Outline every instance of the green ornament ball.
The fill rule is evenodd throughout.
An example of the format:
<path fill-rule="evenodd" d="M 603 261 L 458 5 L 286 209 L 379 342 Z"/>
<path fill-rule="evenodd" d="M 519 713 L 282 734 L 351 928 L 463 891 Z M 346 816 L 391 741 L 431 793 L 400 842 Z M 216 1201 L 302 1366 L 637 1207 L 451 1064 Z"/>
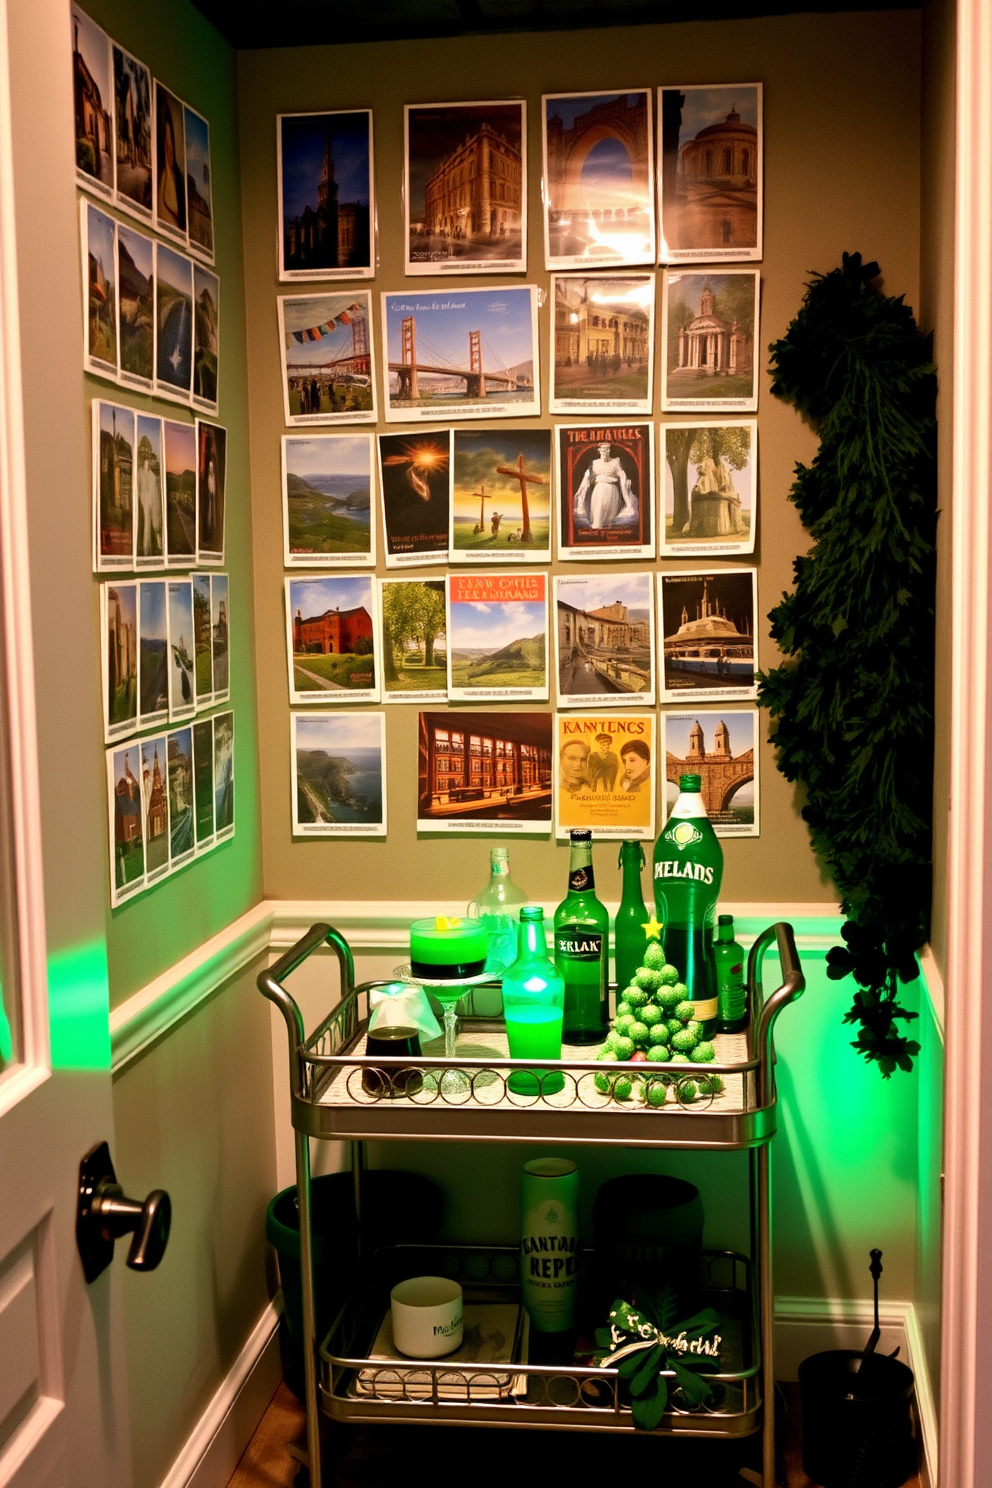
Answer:
<path fill-rule="evenodd" d="M 675 1015 L 684 1025 L 694 1018 L 695 1009 L 695 1004 L 691 1001 L 687 999 L 680 1002 L 675 1009 Z"/>
<path fill-rule="evenodd" d="M 669 1049 L 663 1044 L 653 1044 L 647 1051 L 647 1060 L 650 1062 L 667 1062 L 669 1058 Z"/>
<path fill-rule="evenodd" d="M 648 991 L 640 987 L 636 987 L 632 985 L 625 990 L 624 995 L 624 1000 L 629 1004 L 632 1009 L 636 1010 L 647 1003 L 650 999 L 650 995 Z"/>
<path fill-rule="evenodd" d="M 711 1062 L 715 1056 L 715 1045 L 710 1041 L 701 1041 L 692 1049 L 690 1057 L 693 1062 L 701 1064 Z"/>
<path fill-rule="evenodd" d="M 681 1020 L 676 1017 L 667 1020 L 665 1025 L 668 1035 L 673 1036 L 683 1030 L 683 1024 Z"/>
<path fill-rule="evenodd" d="M 672 1036 L 671 1043 L 673 1050 L 686 1055 L 690 1054 L 698 1042 L 696 1035 L 683 1028 Z"/>
<path fill-rule="evenodd" d="M 624 1036 L 614 1041 L 614 1047 L 617 1061 L 626 1061 L 630 1059 L 635 1050 L 635 1046 L 632 1038 Z"/>
<path fill-rule="evenodd" d="M 628 1001 L 625 999 L 618 1003 L 616 1008 L 615 1017 L 624 1017 L 632 1015 L 633 1010 Z"/>
<path fill-rule="evenodd" d="M 636 1021 L 630 1029 L 628 1035 L 633 1041 L 635 1046 L 647 1043 L 649 1036 L 649 1027 L 643 1021 Z"/>
<path fill-rule="evenodd" d="M 633 1091 L 633 1082 L 629 1076 L 621 1076 L 616 1081 L 613 1087 L 613 1091 L 614 1097 L 618 1100 L 625 1101 L 630 1099 Z"/>
<path fill-rule="evenodd" d="M 654 1080 L 648 1086 L 646 1092 L 647 1103 L 654 1108 L 659 1108 L 664 1105 L 667 1097 L 667 1092 L 666 1087 L 661 1080 Z"/>
<path fill-rule="evenodd" d="M 640 1011 L 640 1021 L 648 1026 L 649 1030 L 662 1019 L 662 1013 L 655 1003 L 647 1003 Z"/>
<path fill-rule="evenodd" d="M 632 1013 L 624 1015 L 620 1015 L 614 1019 L 614 1032 L 618 1035 L 623 1036 L 627 1036 L 636 1019 Z"/>
<path fill-rule="evenodd" d="M 670 1037 L 667 1024 L 661 1022 L 650 1027 L 649 1040 L 653 1045 L 663 1046 L 667 1045 Z"/>
<path fill-rule="evenodd" d="M 643 960 L 644 966 L 661 972 L 665 966 L 665 957 L 663 949 L 657 940 L 653 940 L 648 943 Z"/>
<path fill-rule="evenodd" d="M 662 985 L 671 986 L 681 985 L 678 970 L 672 963 L 666 963 L 660 968 Z"/>

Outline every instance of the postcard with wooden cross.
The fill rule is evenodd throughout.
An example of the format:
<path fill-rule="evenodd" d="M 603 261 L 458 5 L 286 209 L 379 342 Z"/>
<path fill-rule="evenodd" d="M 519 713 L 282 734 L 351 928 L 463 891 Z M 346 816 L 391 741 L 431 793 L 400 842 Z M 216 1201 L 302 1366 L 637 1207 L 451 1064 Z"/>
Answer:
<path fill-rule="evenodd" d="M 451 487 L 449 557 L 451 563 L 523 562 L 528 563 L 550 562 L 553 464 L 550 429 L 521 430 L 498 427 L 484 430 L 454 430 Z"/>

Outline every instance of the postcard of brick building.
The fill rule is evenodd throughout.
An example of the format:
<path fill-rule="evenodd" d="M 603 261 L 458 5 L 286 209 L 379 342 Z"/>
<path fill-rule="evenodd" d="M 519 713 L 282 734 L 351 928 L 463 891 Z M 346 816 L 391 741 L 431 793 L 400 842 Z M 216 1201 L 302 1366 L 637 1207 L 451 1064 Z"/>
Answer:
<path fill-rule="evenodd" d="M 227 574 L 214 572 L 210 576 L 210 608 L 212 651 L 213 703 L 227 702 L 230 695 L 230 633 L 229 578 Z"/>
<path fill-rule="evenodd" d="M 344 293 L 277 296 L 279 335 L 282 351 L 284 418 L 288 427 L 376 422 L 375 366 L 371 326 L 370 294 L 366 289 Z"/>
<path fill-rule="evenodd" d="M 434 565 L 447 562 L 449 537 L 451 430 L 443 429 L 405 434 L 379 434 L 377 443 L 386 568 L 395 568 Z"/>
<path fill-rule="evenodd" d="M 170 401 L 189 404 L 192 390 L 194 309 L 193 304 L 193 264 L 191 258 L 159 242 L 156 247 L 155 292 L 155 395 Z"/>
<path fill-rule="evenodd" d="M 386 578 L 379 581 L 382 631 L 382 701 L 388 703 L 429 703 L 447 701 L 447 653 L 445 579 Z"/>
<path fill-rule="evenodd" d="M 285 567 L 374 567 L 376 550 L 375 523 L 372 508 L 373 473 L 373 436 L 369 433 L 346 434 L 306 434 L 282 436 L 282 490 Z"/>
<path fill-rule="evenodd" d="M 527 213 L 526 105 L 522 100 L 405 106 L 404 202 L 406 242 L 405 272 L 410 275 L 522 273 L 526 271 Z"/>
<path fill-rule="evenodd" d="M 631 415 L 653 413 L 653 369 L 655 330 L 655 275 L 634 273 L 623 275 L 552 275 L 551 300 L 552 332 L 551 385 L 549 408 L 552 413 Z"/>
<path fill-rule="evenodd" d="M 188 230 L 188 245 L 190 253 L 212 265 L 214 261 L 214 235 L 209 127 L 208 120 L 184 103 L 185 163 Z"/>
<path fill-rule="evenodd" d="M 662 652 L 661 703 L 676 702 L 688 697 L 704 702 L 731 699 L 749 700 L 757 697 L 755 616 L 757 612 L 757 570 L 742 568 L 666 571 L 658 574 L 658 618 Z"/>
<path fill-rule="evenodd" d="M 656 690 L 654 628 L 654 587 L 652 574 L 624 572 L 555 576 L 554 626 L 558 707 L 598 707 L 614 709 L 655 704 Z"/>
<path fill-rule="evenodd" d="M 112 198 L 114 189 L 113 143 L 114 93 L 110 38 L 85 12 L 73 4 L 71 8 L 73 47 L 74 99 L 77 185 L 107 200 Z"/>
<path fill-rule="evenodd" d="M 194 723 L 192 730 L 193 762 L 194 824 L 196 854 L 200 855 L 213 847 L 215 840 L 214 809 L 213 732 L 213 718 L 208 718 Z"/>
<path fill-rule="evenodd" d="M 80 202 L 83 322 L 84 371 L 112 382 L 118 382 L 117 276 L 116 223 L 110 216 L 84 198 Z"/>
<path fill-rule="evenodd" d="M 459 710 L 419 713 L 417 831 L 440 834 L 489 833 L 504 836 L 551 836 L 553 803 L 553 718 L 548 711 L 478 712 Z"/>
<path fill-rule="evenodd" d="M 447 578 L 448 697 L 453 701 L 490 700 L 515 701 L 548 699 L 548 577 L 545 573 L 517 574 L 451 574 Z"/>
<path fill-rule="evenodd" d="M 663 373 L 661 402 L 662 412 L 756 412 L 758 399 L 759 313 L 760 275 L 758 269 L 730 269 L 717 272 L 667 269 L 664 275 L 662 335 Z"/>
<path fill-rule="evenodd" d="M 195 668 L 195 640 L 191 578 L 169 579 L 166 583 L 168 642 L 168 689 L 170 722 L 178 721 L 194 716 L 197 706 Z"/>
<path fill-rule="evenodd" d="M 103 642 L 101 654 L 104 732 L 104 741 L 109 743 L 131 735 L 139 727 L 138 712 L 138 644 L 137 583 L 116 580 L 100 586 L 100 623 Z"/>
<path fill-rule="evenodd" d="M 565 840 L 572 829 L 590 829 L 595 839 L 653 839 L 655 831 L 655 714 L 615 713 L 557 713 L 555 719 L 556 776 L 555 780 L 556 836 Z"/>
<path fill-rule="evenodd" d="M 292 832 L 294 836 L 357 837 L 385 837 L 387 833 L 385 714 L 380 711 L 349 715 L 294 713 L 290 714 L 292 773 Z"/>
<path fill-rule="evenodd" d="M 758 708 L 725 708 L 661 714 L 664 771 L 661 808 L 666 821 L 677 798 L 681 773 L 693 773 L 701 776 L 701 791 L 708 815 L 718 837 L 755 837 L 760 836 Z"/>
<path fill-rule="evenodd" d="M 660 430 L 659 471 L 660 504 L 658 525 L 660 557 L 729 556 L 754 552 L 757 508 L 757 420 L 743 420 L 728 424 L 712 421 L 687 424 L 662 423 Z"/>
<path fill-rule="evenodd" d="M 363 109 L 277 115 L 276 121 L 279 222 L 278 264 L 280 280 L 300 282 L 374 278 L 375 269 L 375 223 L 372 110 Z"/>
<path fill-rule="evenodd" d="M 154 342 L 155 330 L 155 244 L 148 236 L 122 222 L 117 224 L 117 295 L 119 363 L 119 379 L 122 385 L 146 392 L 153 391 L 155 372 Z"/>
<path fill-rule="evenodd" d="M 214 806 L 215 834 L 217 845 L 233 836 L 235 829 L 234 723 L 235 718 L 233 710 L 214 715 Z"/>
<path fill-rule="evenodd" d="M 197 564 L 222 565 L 224 560 L 226 509 L 227 433 L 225 427 L 197 418 L 196 425 L 197 455 L 196 480 L 197 538 Z"/>
<path fill-rule="evenodd" d="M 450 563 L 550 562 L 553 482 L 552 433 L 550 429 L 520 430 L 497 426 L 482 431 L 454 429 L 452 437 L 452 463 L 449 556 Z"/>
<path fill-rule="evenodd" d="M 167 567 L 163 419 L 139 412 L 136 418 L 136 457 L 134 477 L 135 508 L 134 513 L 135 543 L 135 567 L 143 571 Z"/>
<path fill-rule="evenodd" d="M 115 42 L 112 48 L 115 108 L 115 201 L 121 209 L 146 222 L 151 220 L 153 196 L 152 161 L 152 81 L 149 68 Z"/>
<path fill-rule="evenodd" d="M 372 575 L 329 575 L 317 577 L 287 577 L 285 581 L 287 642 L 290 700 L 293 705 L 339 705 L 380 701 L 378 588 Z"/>
<path fill-rule="evenodd" d="M 170 872 L 170 859 L 167 782 L 168 778 L 167 753 L 167 736 L 163 734 L 140 740 L 141 779 L 143 791 L 146 886 L 150 886 Z"/>
<path fill-rule="evenodd" d="M 562 559 L 654 558 L 655 554 L 653 523 L 654 491 L 653 425 L 649 423 L 612 423 L 557 427 L 557 469 L 559 517 L 558 556 Z"/>
<path fill-rule="evenodd" d="M 220 282 L 218 276 L 200 264 L 194 263 L 194 323 L 192 407 L 213 415 L 217 415 L 219 404 L 219 352 Z"/>
<path fill-rule="evenodd" d="M 165 463 L 166 552 L 168 566 L 191 566 L 197 562 L 197 509 L 196 492 L 197 470 L 197 440 L 195 423 L 162 420 Z"/>
<path fill-rule="evenodd" d="M 762 84 L 662 87 L 658 91 L 659 137 L 659 203 L 660 211 L 659 262 L 726 262 L 762 259 L 763 140 Z"/>
<path fill-rule="evenodd" d="M 183 102 L 156 79 L 154 85 L 154 225 L 158 232 L 186 246 L 188 239 L 185 127 Z"/>
<path fill-rule="evenodd" d="M 134 490 L 135 414 L 133 409 L 94 398 L 91 403 L 92 433 L 92 492 L 94 547 L 94 572 L 106 572 L 120 569 L 131 570 L 134 562 Z"/>
<path fill-rule="evenodd" d="M 138 672 L 138 727 L 142 729 L 167 720 L 169 709 L 168 673 L 169 669 L 166 581 L 162 579 L 143 579 L 138 584 L 138 638 L 137 642 Z"/>
<path fill-rule="evenodd" d="M 144 814 L 141 783 L 140 747 L 136 740 L 127 746 L 107 751 L 108 806 L 110 858 L 110 903 L 115 908 L 145 888 Z"/>

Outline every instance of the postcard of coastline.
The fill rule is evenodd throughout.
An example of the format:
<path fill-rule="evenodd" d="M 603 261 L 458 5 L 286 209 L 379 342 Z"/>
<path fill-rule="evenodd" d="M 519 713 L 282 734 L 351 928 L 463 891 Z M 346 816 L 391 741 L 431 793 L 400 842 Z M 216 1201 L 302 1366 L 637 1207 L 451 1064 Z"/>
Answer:
<path fill-rule="evenodd" d="M 660 703 L 681 702 L 688 696 L 700 701 L 749 700 L 757 697 L 755 617 L 757 612 L 757 569 L 738 568 L 665 571 L 658 574 L 658 619 L 663 655 Z"/>
<path fill-rule="evenodd" d="M 386 759 L 384 715 L 383 711 L 348 715 L 290 713 L 293 769 L 292 830 L 293 836 L 386 837 L 387 833 Z"/>
<path fill-rule="evenodd" d="M 234 835 L 235 824 L 234 737 L 234 711 L 229 711 L 214 715 L 214 799 L 215 837 L 218 844 Z"/>
<path fill-rule="evenodd" d="M 175 871 L 193 859 L 195 852 L 194 798 L 193 785 L 192 727 L 188 726 L 171 732 L 167 736 L 170 851 L 170 871 Z"/>
<path fill-rule="evenodd" d="M 194 308 L 193 303 L 193 261 L 162 242 L 156 246 L 155 308 L 155 395 L 171 401 L 189 405 L 192 385 Z"/>
<path fill-rule="evenodd" d="M 558 575 L 555 579 L 554 630 L 558 703 L 560 708 L 620 707 L 654 705 L 656 693 L 653 574 L 616 572 L 605 575 Z"/>
<path fill-rule="evenodd" d="M 216 416 L 219 406 L 219 295 L 220 281 L 217 275 L 199 263 L 194 263 L 193 272 L 194 320 L 192 403 L 193 407 Z"/>
<path fill-rule="evenodd" d="M 177 241 L 185 246 L 188 239 L 187 225 L 186 162 L 183 103 L 156 79 L 154 85 L 155 148 L 153 167 L 155 191 L 154 196 L 154 224 L 158 232 Z"/>
<path fill-rule="evenodd" d="M 553 413 L 637 415 L 653 413 L 653 377 L 655 326 L 655 274 L 593 275 L 553 274 L 550 294 L 553 323 L 549 410 Z"/>
<path fill-rule="evenodd" d="M 404 195 L 407 275 L 522 273 L 526 271 L 527 226 L 526 103 L 522 100 L 405 106 Z"/>
<path fill-rule="evenodd" d="M 755 544 L 757 493 L 757 420 L 742 420 L 732 423 L 708 421 L 689 424 L 661 423 L 660 430 L 659 472 L 660 476 L 659 557 L 728 556 L 753 553 Z"/>
<path fill-rule="evenodd" d="M 139 412 L 136 418 L 135 521 L 135 568 L 143 570 L 166 568 L 165 539 L 163 422 L 160 418 Z"/>
<path fill-rule="evenodd" d="M 224 560 L 226 508 L 227 432 L 225 427 L 197 418 L 196 423 L 197 455 L 196 480 L 197 534 L 197 564 L 222 565 Z"/>
<path fill-rule="evenodd" d="M 419 713 L 417 833 L 524 835 L 549 837 L 552 829 L 552 714 L 546 711 L 528 710 L 494 712 L 452 710 Z"/>
<path fill-rule="evenodd" d="M 148 67 L 114 41 L 113 56 L 115 111 L 115 200 L 120 209 L 148 223 L 152 214 L 152 160 L 151 75 Z"/>
<path fill-rule="evenodd" d="M 288 576 L 285 580 L 289 684 L 291 705 L 338 705 L 380 701 L 379 623 L 377 586 L 372 575 L 332 575 L 317 577 Z"/>
<path fill-rule="evenodd" d="M 189 252 L 212 265 L 214 261 L 214 234 L 212 200 L 212 180 L 208 120 L 187 105 L 183 104 L 186 163 L 186 187 Z"/>
<path fill-rule="evenodd" d="M 167 566 L 190 566 L 196 563 L 197 547 L 196 475 L 197 469 L 196 424 L 164 419 L 163 424 L 165 459 L 166 536 Z"/>
<path fill-rule="evenodd" d="M 547 643 L 548 625 L 548 577 L 545 573 L 517 574 L 452 574 L 447 576 L 447 647 L 448 695 L 451 701 L 499 700 L 508 701 L 546 701 L 549 696 Z"/>
<path fill-rule="evenodd" d="M 545 563 L 551 561 L 552 493 L 553 487 L 552 436 L 551 429 L 510 429 L 500 425 L 486 430 L 452 430 L 452 461 L 449 554 L 450 563 Z"/>
<path fill-rule="evenodd" d="M 595 840 L 624 839 L 653 839 L 655 828 L 655 714 L 555 714 L 555 776 L 556 838 L 565 840 L 572 829 L 590 829 Z"/>
<path fill-rule="evenodd" d="M 547 269 L 594 268 L 655 263 L 654 150 L 651 89 L 542 95 L 545 262 Z"/>
<path fill-rule="evenodd" d="M 762 259 L 763 136 L 762 83 L 747 84 L 659 87 L 659 262 L 726 262 Z"/>
<path fill-rule="evenodd" d="M 285 567 L 375 566 L 376 540 L 372 501 L 373 434 L 369 433 L 282 436 L 282 477 L 284 557 Z"/>
<path fill-rule="evenodd" d="M 760 273 L 757 269 L 727 269 L 717 272 L 667 269 L 664 274 L 662 332 L 663 365 L 661 407 L 663 412 L 757 412 L 758 400 L 756 351 L 759 347 L 759 303 Z"/>
<path fill-rule="evenodd" d="M 278 260 L 280 281 L 370 279 L 375 273 L 375 223 L 372 110 L 362 109 L 311 113 L 276 115 L 279 224 Z M 321 213 L 321 201 L 324 191 L 337 203 L 336 222 Z"/>
<path fill-rule="evenodd" d="M 663 786 L 662 813 L 666 821 L 679 794 L 679 775 L 690 771 L 703 774 L 703 795 L 709 818 L 718 837 L 760 836 L 758 708 L 695 710 L 688 714 L 662 713 L 662 748 L 665 767 Z"/>
<path fill-rule="evenodd" d="M 215 836 L 214 813 L 213 724 L 212 717 L 194 722 L 192 730 L 193 760 L 194 821 L 195 847 L 198 855 L 208 851 L 214 844 Z"/>
<path fill-rule="evenodd" d="M 92 491 L 94 547 L 94 572 L 104 572 L 132 568 L 134 561 L 134 485 L 135 417 L 133 409 L 94 398 L 91 402 L 92 437 Z"/>
<path fill-rule="evenodd" d="M 85 198 L 80 198 L 82 280 L 83 286 L 83 351 L 84 371 L 108 381 L 118 383 L 117 288 L 116 221 Z"/>
<path fill-rule="evenodd" d="M 110 201 L 113 194 L 113 162 L 110 150 L 113 131 L 114 99 L 110 38 L 85 12 L 73 4 L 70 9 L 73 38 L 73 68 L 88 73 L 92 89 L 74 88 L 75 108 L 76 174 L 77 185 Z"/>
<path fill-rule="evenodd" d="M 450 463 L 451 430 L 444 429 L 404 434 L 379 434 L 377 443 L 386 568 L 434 565 L 447 562 L 449 554 Z"/>
<path fill-rule="evenodd" d="M 431 703 L 447 701 L 447 659 L 445 581 L 439 579 L 389 578 L 379 580 L 382 633 L 383 703 Z"/>
<path fill-rule="evenodd" d="M 151 579 L 138 582 L 138 727 L 142 729 L 167 720 L 169 709 L 169 691 L 168 678 L 169 666 L 166 579 Z"/>
<path fill-rule="evenodd" d="M 133 734 L 139 726 L 138 713 L 138 643 L 137 586 L 135 582 L 114 581 L 100 585 L 101 634 L 103 638 L 102 655 L 102 674 L 104 742 L 110 743 Z"/>
<path fill-rule="evenodd" d="M 137 740 L 126 747 L 107 750 L 110 866 L 110 907 L 115 908 L 146 887 L 144 827 L 144 808 L 141 783 L 140 747 Z"/>
<path fill-rule="evenodd" d="M 140 740 L 141 775 L 144 799 L 146 886 L 150 886 L 170 872 L 167 778 L 167 736 L 163 734 Z"/>
<path fill-rule="evenodd" d="M 155 364 L 154 350 L 155 328 L 155 244 L 151 239 L 126 223 L 117 223 L 117 256 L 119 379 L 122 385 L 141 391 L 152 392 L 154 384 Z"/>
<path fill-rule="evenodd" d="M 210 575 L 210 606 L 212 653 L 213 697 L 214 704 L 228 701 L 230 694 L 230 636 L 229 575 L 215 572 Z"/>
<path fill-rule="evenodd" d="M 475 288 L 443 288 L 424 292 L 382 293 L 382 338 L 385 351 L 384 384 L 387 422 L 427 422 L 442 419 L 471 419 L 539 415 L 540 405 L 536 287 L 530 285 Z"/>
<path fill-rule="evenodd" d="M 653 527 L 654 489 L 653 428 L 652 423 L 615 423 L 574 426 L 558 425 L 557 473 L 559 522 L 558 555 L 561 560 L 584 559 L 652 558 L 656 555 Z"/>
<path fill-rule="evenodd" d="M 192 584 L 190 578 L 167 580 L 169 718 L 172 723 L 190 717 L 196 712 L 195 655 Z"/>
<path fill-rule="evenodd" d="M 376 422 L 375 358 L 371 324 L 371 294 L 366 289 L 337 294 L 277 296 L 278 326 L 282 355 L 284 412 L 287 427 Z"/>

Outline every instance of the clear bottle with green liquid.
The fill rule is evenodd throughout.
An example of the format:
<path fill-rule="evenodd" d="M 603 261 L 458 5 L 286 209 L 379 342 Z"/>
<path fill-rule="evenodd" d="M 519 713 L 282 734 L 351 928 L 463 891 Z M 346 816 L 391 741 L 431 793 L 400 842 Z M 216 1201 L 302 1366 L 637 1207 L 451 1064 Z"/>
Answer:
<path fill-rule="evenodd" d="M 556 1060 L 562 1058 L 562 1027 L 565 993 L 563 979 L 548 954 L 541 907 L 528 905 L 520 910 L 517 958 L 502 976 L 502 1001 L 510 1058 L 528 1060 L 547 1058 Z M 553 1093 L 564 1088 L 564 1077 L 560 1072 L 522 1071 L 510 1074 L 507 1082 L 510 1090 L 517 1093 Z"/>
<path fill-rule="evenodd" d="M 571 1044 L 597 1043 L 605 1039 L 609 1025 L 608 983 L 609 914 L 595 894 L 591 832 L 586 829 L 570 831 L 571 844 L 568 893 L 556 910 L 554 918 L 554 961 L 564 981 L 565 994 L 563 1040 Z"/>

